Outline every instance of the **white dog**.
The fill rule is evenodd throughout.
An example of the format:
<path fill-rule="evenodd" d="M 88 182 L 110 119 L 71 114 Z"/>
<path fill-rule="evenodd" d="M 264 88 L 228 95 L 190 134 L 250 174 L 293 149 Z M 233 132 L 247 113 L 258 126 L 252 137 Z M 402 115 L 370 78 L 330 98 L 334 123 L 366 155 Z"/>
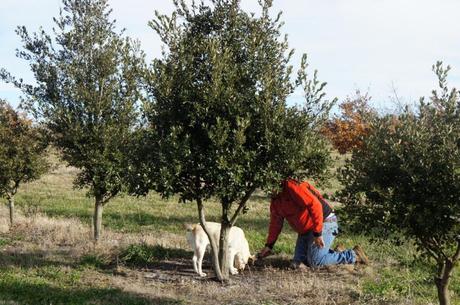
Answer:
<path fill-rule="evenodd" d="M 242 229 L 234 226 L 230 228 L 228 244 L 229 246 L 229 259 L 230 273 L 233 275 L 238 273 L 238 270 L 243 270 L 250 259 L 254 260 L 255 257 L 250 254 L 249 246 Z M 186 236 L 188 242 L 194 251 L 193 262 L 194 271 L 201 276 L 206 276 L 206 273 L 202 273 L 202 262 L 205 251 L 207 247 L 210 243 L 206 233 L 200 224 L 186 224 L 185 227 L 187 231 Z M 206 222 L 210 234 L 214 240 L 218 241 L 220 234 L 221 224 L 213 222 Z"/>

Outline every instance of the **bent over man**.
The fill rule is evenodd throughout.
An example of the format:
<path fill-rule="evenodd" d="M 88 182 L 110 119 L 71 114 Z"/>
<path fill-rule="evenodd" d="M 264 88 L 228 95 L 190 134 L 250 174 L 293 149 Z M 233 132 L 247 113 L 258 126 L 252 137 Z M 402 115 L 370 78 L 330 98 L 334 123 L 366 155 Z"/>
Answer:
<path fill-rule="evenodd" d="M 319 191 L 307 182 L 299 182 L 293 179 L 288 179 L 283 181 L 281 191 L 272 197 L 270 208 L 270 223 L 267 241 L 265 246 L 260 252 L 258 256 L 262 258 L 270 254 L 273 247 L 282 229 L 283 225 L 285 219 L 298 234 L 293 261 L 293 267 L 297 268 L 301 268 L 305 266 L 314 267 L 318 267 L 327 265 L 360 263 L 367 264 L 368 260 L 361 247 L 357 246 L 355 248 L 342 251 L 335 251 L 330 248 L 338 231 L 337 218 L 332 208 L 322 196 Z"/>

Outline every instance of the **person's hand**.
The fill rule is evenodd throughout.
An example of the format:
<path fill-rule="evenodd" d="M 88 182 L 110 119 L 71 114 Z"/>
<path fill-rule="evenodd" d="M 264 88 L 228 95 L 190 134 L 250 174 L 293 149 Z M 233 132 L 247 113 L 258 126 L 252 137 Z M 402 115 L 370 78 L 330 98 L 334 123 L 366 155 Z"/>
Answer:
<path fill-rule="evenodd" d="M 265 247 L 261 250 L 260 250 L 257 256 L 259 258 L 263 258 L 270 255 L 272 252 L 272 251 L 269 247 Z"/>
<path fill-rule="evenodd" d="M 315 245 L 319 248 L 323 248 L 324 246 L 324 241 L 322 237 L 323 236 L 317 236 L 319 237 L 314 237 L 313 241 Z"/>

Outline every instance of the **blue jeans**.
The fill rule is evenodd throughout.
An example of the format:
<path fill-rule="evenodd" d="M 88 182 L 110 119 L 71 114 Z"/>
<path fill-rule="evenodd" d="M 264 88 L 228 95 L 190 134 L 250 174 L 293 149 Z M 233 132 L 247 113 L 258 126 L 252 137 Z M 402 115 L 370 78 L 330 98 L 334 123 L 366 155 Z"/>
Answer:
<path fill-rule="evenodd" d="M 318 267 L 327 265 L 344 264 L 353 264 L 356 260 L 354 251 L 351 249 L 340 252 L 336 252 L 331 249 L 330 248 L 338 232 L 338 226 L 337 221 L 329 222 L 324 221 L 322 235 L 324 242 L 324 247 L 320 248 L 313 243 L 313 232 L 308 232 L 298 236 L 296 244 L 294 257 L 293 260 L 300 263 L 301 262 L 311 267 Z"/>

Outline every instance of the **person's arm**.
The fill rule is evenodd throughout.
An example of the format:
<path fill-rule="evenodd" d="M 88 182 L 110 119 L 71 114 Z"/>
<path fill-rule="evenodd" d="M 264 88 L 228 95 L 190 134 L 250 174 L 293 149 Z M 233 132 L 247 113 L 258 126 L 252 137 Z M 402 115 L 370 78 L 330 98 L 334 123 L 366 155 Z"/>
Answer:
<path fill-rule="evenodd" d="M 271 205 L 270 208 L 270 218 L 269 231 L 267 239 L 267 241 L 264 248 L 259 251 L 258 256 L 259 258 L 263 258 L 271 254 L 274 245 L 282 229 L 284 221 L 284 218 L 279 215 L 273 205 Z"/>
<path fill-rule="evenodd" d="M 272 249 L 282 229 L 284 221 L 284 218 L 278 214 L 276 210 L 272 204 L 270 207 L 270 219 L 269 230 L 267 240 L 265 246 L 271 249 Z"/>
<path fill-rule="evenodd" d="M 290 197 L 294 203 L 303 208 L 307 208 L 312 219 L 313 223 L 313 234 L 315 237 L 319 237 L 322 235 L 323 221 L 323 216 L 322 205 L 320 201 L 305 187 L 303 187 L 294 180 L 290 179 L 291 180 L 286 181 L 286 189 Z"/>

